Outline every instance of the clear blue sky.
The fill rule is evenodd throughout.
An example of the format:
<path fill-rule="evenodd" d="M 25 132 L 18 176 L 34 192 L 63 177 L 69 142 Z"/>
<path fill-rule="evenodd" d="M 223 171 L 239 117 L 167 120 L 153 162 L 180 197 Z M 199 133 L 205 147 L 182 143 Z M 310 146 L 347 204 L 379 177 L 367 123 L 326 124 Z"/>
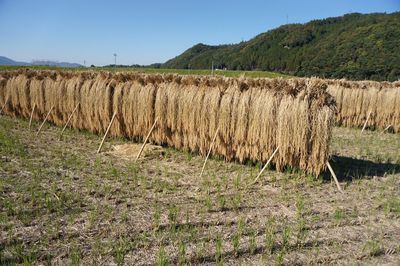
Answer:
<path fill-rule="evenodd" d="M 400 10 L 400 0 L 313 0 L 297 1 L 283 0 L 277 1 L 255 0 L 240 1 L 230 0 L 204 0 L 200 1 L 182 0 L 158 0 L 136 1 L 108 0 L 0 0 L 0 54 L 16 60 L 29 62 L 34 59 L 44 59 L 82 63 L 100 65 L 113 63 L 113 52 L 118 53 L 117 62 L 123 64 L 147 64 L 165 61 L 179 54 L 197 43 L 216 44 L 236 43 L 253 37 L 258 34 L 286 23 L 287 15 L 289 23 L 303 23 L 313 19 L 323 18 L 342 15 L 351 12 L 369 13 L 376 12 L 384 12 L 391 13 Z"/>

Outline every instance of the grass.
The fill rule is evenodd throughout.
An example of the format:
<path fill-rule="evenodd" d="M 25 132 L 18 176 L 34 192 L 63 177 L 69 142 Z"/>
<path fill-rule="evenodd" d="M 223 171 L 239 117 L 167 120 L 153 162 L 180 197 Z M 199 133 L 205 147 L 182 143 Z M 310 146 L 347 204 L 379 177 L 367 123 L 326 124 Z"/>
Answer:
<path fill-rule="evenodd" d="M 220 236 L 217 236 L 216 240 L 215 241 L 215 263 L 218 265 L 222 265 L 224 264 L 223 249 L 223 244 L 222 240 Z"/>
<path fill-rule="evenodd" d="M 377 240 L 368 240 L 364 245 L 362 250 L 365 255 L 370 256 L 377 256 L 381 255 L 384 251 L 384 250 L 381 243 Z"/>
<path fill-rule="evenodd" d="M 234 251 L 235 256 L 238 256 L 240 242 L 241 236 L 241 232 L 237 232 L 233 235 L 232 240 L 232 244 Z"/>
<path fill-rule="evenodd" d="M 46 66 L 31 66 L 27 67 L 17 66 L 0 66 L 0 71 L 11 70 L 25 69 L 26 68 L 38 70 L 56 70 L 79 71 L 85 71 L 89 70 L 98 71 L 125 72 L 139 72 L 151 74 L 168 74 L 191 75 L 212 75 L 212 71 L 209 69 L 173 69 L 151 68 L 118 67 L 117 68 L 111 67 L 104 67 L 86 68 L 82 67 L 78 68 L 54 67 Z M 213 75 L 223 76 L 230 77 L 239 77 L 264 78 L 290 78 L 291 76 L 285 74 L 273 72 L 263 71 L 253 71 L 219 70 L 214 70 Z"/>
<path fill-rule="evenodd" d="M 345 194 L 338 193 L 328 174 L 315 178 L 292 168 L 281 174 L 268 169 L 265 175 L 271 178 L 249 186 L 259 170 L 259 166 L 224 162 L 218 159 L 209 159 L 205 175 L 199 180 L 198 175 L 204 161 L 200 156 L 165 148 L 163 155 L 150 155 L 138 163 L 113 156 L 107 153 L 112 146 L 129 142 L 120 138 L 107 138 L 103 153 L 97 155 L 96 150 L 101 137 L 88 132 L 68 129 L 62 140 L 58 140 L 60 128 L 47 125 L 41 135 L 34 137 L 34 131 L 28 132 L 28 121 L 0 116 L 0 265 L 61 264 L 81 265 L 106 264 L 129 265 L 154 264 L 158 265 L 237 264 L 246 265 L 250 262 L 257 264 L 350 264 L 355 261 L 361 264 L 396 264 L 399 260 L 400 204 L 399 135 L 367 131 L 362 136 L 357 129 L 335 128 L 332 143 L 333 158 L 331 163 L 345 189 Z"/>
<path fill-rule="evenodd" d="M 162 246 L 161 246 L 157 255 L 156 264 L 158 266 L 165 266 L 169 264 L 168 257 L 167 253 L 166 252 L 164 247 Z"/>
<path fill-rule="evenodd" d="M 343 210 L 338 208 L 334 210 L 333 216 L 335 223 L 335 224 L 340 225 L 340 224 L 345 218 L 345 214 Z"/>
<path fill-rule="evenodd" d="M 267 221 L 265 228 L 265 235 L 264 252 L 269 255 L 272 254 L 274 247 L 276 239 L 276 232 L 275 223 L 276 223 L 274 218 L 269 218 Z"/>
<path fill-rule="evenodd" d="M 396 196 L 392 196 L 392 197 L 385 199 L 383 205 L 384 210 L 387 215 L 392 214 L 396 216 L 396 217 L 400 217 L 400 197 Z"/>

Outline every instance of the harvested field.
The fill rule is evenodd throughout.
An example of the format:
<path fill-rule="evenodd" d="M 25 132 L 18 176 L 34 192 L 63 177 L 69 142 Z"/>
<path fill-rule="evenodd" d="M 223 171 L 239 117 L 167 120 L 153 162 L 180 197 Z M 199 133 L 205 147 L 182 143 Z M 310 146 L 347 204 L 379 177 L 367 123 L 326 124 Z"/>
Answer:
<path fill-rule="evenodd" d="M 340 125 L 354 127 L 362 127 L 367 120 L 366 126 L 370 129 L 386 129 L 390 132 L 400 132 L 400 83 L 363 81 L 327 80 L 328 92 L 335 98 L 337 105 L 337 124 Z"/>
<path fill-rule="evenodd" d="M 361 135 L 359 129 L 330 128 L 333 121 L 331 98 L 323 92 L 324 82 L 316 80 L 238 80 L 215 78 L 206 79 L 174 76 L 121 75 L 85 73 L 51 72 L 41 75 L 31 74 L 17 75 L 7 72 L 0 75 L 0 99 L 6 115 L 0 116 L 0 265 L 24 264 L 81 265 L 95 264 L 114 265 L 199 265 L 249 265 L 342 264 L 397 265 L 400 259 L 400 135 L 369 131 Z M 260 149 L 269 149 L 268 141 L 274 143 L 273 148 L 285 141 L 294 144 L 282 147 L 299 157 L 280 163 L 277 156 L 275 165 L 293 164 L 299 167 L 282 167 L 280 172 L 267 170 L 257 184 L 252 184 L 262 165 L 243 159 L 244 165 L 225 161 L 261 155 Z M 303 154 L 306 137 L 312 139 L 313 151 L 328 152 L 323 143 L 331 144 L 331 163 L 345 192 L 340 194 L 326 171 L 317 177 L 299 169 L 316 169 L 316 164 L 301 165 L 301 158 L 315 158 L 314 163 L 326 155 L 316 152 Z M 121 136 L 141 142 L 157 116 L 161 121 L 151 137 L 151 142 L 167 144 L 176 148 L 148 145 L 140 161 L 133 160 L 141 145 Z M 106 140 L 101 154 L 96 153 L 101 137 L 90 132 L 103 133 L 116 109 L 119 114 L 111 129 L 113 137 Z M 199 173 L 204 161 L 204 156 L 218 127 L 219 133 L 216 148 L 201 179 Z M 67 129 L 60 140 L 61 127 L 79 102 L 78 111 L 71 121 L 73 129 Z M 54 110 L 39 136 L 33 136 L 51 106 Z M 28 120 L 35 103 L 33 129 L 28 131 Z M 273 151 L 267 151 L 261 161 L 265 161 Z M 275 87 L 286 88 L 285 92 L 276 92 Z M 109 103 L 100 100 L 109 97 Z"/>
<path fill-rule="evenodd" d="M 59 142 L 60 128 L 46 124 L 38 138 L 33 136 L 40 123 L 34 121 L 32 131 L 28 131 L 28 120 L 0 116 L 0 265 L 22 264 L 83 265 L 101 264 L 106 265 L 161 265 L 169 264 L 214 265 L 223 261 L 225 265 L 328 264 L 397 265 L 400 259 L 400 135 L 367 131 L 361 136 L 358 129 L 334 128 L 332 142 L 333 159 L 331 163 L 337 173 L 345 192 L 341 194 L 327 176 L 318 178 L 293 170 L 281 172 L 267 170 L 258 184 L 251 185 L 261 166 L 227 163 L 216 158 L 210 159 L 202 179 L 198 179 L 204 158 L 195 154 L 164 147 L 162 154 L 149 155 L 137 163 L 106 153 L 96 154 L 100 136 L 85 131 L 67 130 Z M 103 149 L 110 152 L 113 145 L 132 144 L 121 138 L 107 139 Z"/>
<path fill-rule="evenodd" d="M 228 161 L 245 161 L 265 162 L 278 146 L 280 150 L 273 159 L 274 166 L 281 171 L 286 167 L 298 168 L 317 175 L 325 169 L 329 154 L 329 145 L 334 118 L 335 106 L 333 99 L 326 91 L 326 84 L 316 79 L 240 79 L 216 77 L 164 75 L 150 75 L 134 73 L 85 72 L 25 71 L 2 72 L 0 104 L 5 104 L 4 113 L 14 117 L 28 117 L 35 104 L 34 118 L 42 118 L 52 109 L 48 119 L 57 125 L 64 125 L 78 103 L 79 107 L 71 122 L 72 127 L 79 129 L 87 129 L 96 133 L 103 133 L 109 124 L 112 116 L 116 112 L 116 119 L 109 132 L 114 136 L 122 136 L 135 140 L 143 139 L 156 119 L 157 123 L 154 132 L 150 137 L 150 141 L 157 144 L 191 151 L 204 155 L 208 152 L 214 133 L 219 129 L 213 152 Z"/>

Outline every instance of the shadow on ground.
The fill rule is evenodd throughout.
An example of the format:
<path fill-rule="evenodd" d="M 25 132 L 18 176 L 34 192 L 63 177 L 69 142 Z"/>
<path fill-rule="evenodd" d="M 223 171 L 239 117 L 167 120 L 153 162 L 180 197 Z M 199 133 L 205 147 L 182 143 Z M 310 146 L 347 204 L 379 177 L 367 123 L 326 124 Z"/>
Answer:
<path fill-rule="evenodd" d="M 333 169 L 336 174 L 339 181 L 351 181 L 355 179 L 359 179 L 371 177 L 375 176 L 382 177 L 386 174 L 393 174 L 400 173 L 400 164 L 392 163 L 383 163 L 362 159 L 358 159 L 349 157 L 339 156 L 332 156 L 330 162 Z M 330 180 L 331 176 L 328 170 L 323 174 L 324 179 Z"/>

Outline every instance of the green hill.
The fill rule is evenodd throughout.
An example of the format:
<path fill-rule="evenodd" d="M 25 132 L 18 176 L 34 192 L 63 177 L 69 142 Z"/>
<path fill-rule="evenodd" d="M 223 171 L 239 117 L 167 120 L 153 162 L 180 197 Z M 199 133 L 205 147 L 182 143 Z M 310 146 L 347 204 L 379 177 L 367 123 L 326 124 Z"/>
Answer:
<path fill-rule="evenodd" d="M 400 12 L 389 14 L 378 13 L 370 14 L 361 14 L 355 13 L 337 17 L 311 21 L 305 24 L 288 24 L 261 34 L 248 41 L 237 44 L 213 46 L 202 44 L 197 44 L 180 55 L 166 62 L 162 67 L 184 69 L 190 68 L 195 69 L 209 69 L 214 61 L 214 68 L 233 70 L 254 70 L 273 71 L 300 76 L 315 76 L 335 78 L 385 80 L 400 80 Z"/>

